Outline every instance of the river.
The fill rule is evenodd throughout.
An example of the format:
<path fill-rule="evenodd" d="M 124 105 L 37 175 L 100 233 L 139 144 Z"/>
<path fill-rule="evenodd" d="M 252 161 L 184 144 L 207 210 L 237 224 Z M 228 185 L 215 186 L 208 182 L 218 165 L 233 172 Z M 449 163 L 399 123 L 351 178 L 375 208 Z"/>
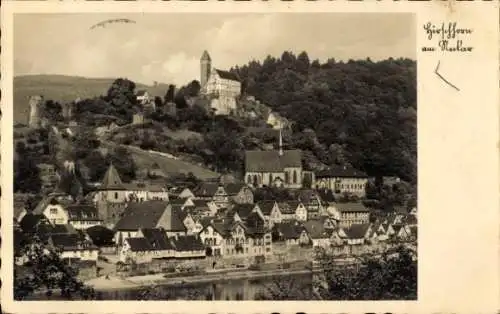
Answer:
<path fill-rule="evenodd" d="M 146 289 L 140 288 L 100 291 L 99 294 L 99 299 L 106 300 L 140 300 L 144 299 L 159 300 L 256 300 L 260 294 L 272 299 L 296 299 L 307 300 L 311 299 L 312 278 L 310 274 L 301 274 L 299 275 L 288 275 L 255 279 L 242 279 L 222 281 L 211 283 L 185 284 L 174 287 L 170 286 L 158 286 Z M 270 294 L 278 292 L 279 296 Z"/>

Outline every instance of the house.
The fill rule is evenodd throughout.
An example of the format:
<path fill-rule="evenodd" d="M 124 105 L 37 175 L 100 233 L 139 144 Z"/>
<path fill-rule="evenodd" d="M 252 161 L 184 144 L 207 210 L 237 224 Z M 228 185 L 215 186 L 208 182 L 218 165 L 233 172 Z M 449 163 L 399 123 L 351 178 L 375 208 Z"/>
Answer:
<path fill-rule="evenodd" d="M 49 246 L 59 250 L 61 250 L 60 257 L 64 260 L 75 260 L 92 261 L 97 262 L 99 251 L 97 247 L 90 242 L 82 239 L 78 234 L 70 234 L 60 233 L 58 234 L 52 234 L 49 238 Z"/>
<path fill-rule="evenodd" d="M 293 220 L 295 219 L 296 215 L 297 209 L 299 206 L 300 201 L 284 201 L 286 202 L 281 202 L 279 203 L 280 221 Z"/>
<path fill-rule="evenodd" d="M 181 219 L 180 213 L 167 201 L 143 201 L 145 202 L 133 203 L 129 203 L 115 227 L 115 235 L 114 240 L 120 247 L 128 237 L 137 237 L 140 229 L 145 229 L 162 228 L 166 231 L 168 236 L 175 235 L 183 235 L 187 233 L 187 230 Z"/>
<path fill-rule="evenodd" d="M 358 245 L 365 244 L 366 240 L 370 239 L 372 229 L 371 228 L 370 224 L 366 223 L 364 224 L 353 224 L 348 227 L 349 228 L 344 228 L 345 233 L 347 237 L 347 244 L 350 245 Z"/>
<path fill-rule="evenodd" d="M 124 243 L 119 252 L 119 259 L 126 263 L 129 259 L 133 260 L 137 263 L 144 263 L 149 262 L 153 259 L 162 259 L 175 258 L 175 249 L 169 238 L 168 239 L 167 234 L 164 229 L 151 228 L 153 229 L 143 228 L 138 231 L 137 237 L 131 238 L 127 238 Z"/>
<path fill-rule="evenodd" d="M 145 90 L 139 90 L 138 92 L 137 90 L 136 96 L 137 102 L 142 105 L 148 104 L 152 99 L 152 98 L 149 93 Z"/>
<path fill-rule="evenodd" d="M 223 185 L 226 192 L 230 198 L 232 202 L 239 204 L 253 204 L 254 202 L 254 197 L 253 192 L 248 186 L 243 183 L 228 183 Z"/>
<path fill-rule="evenodd" d="M 392 237 L 403 241 L 411 239 L 411 230 L 409 226 L 404 224 L 396 224 L 391 226 L 394 231 L 394 233 L 392 236 Z"/>
<path fill-rule="evenodd" d="M 204 51 L 200 61 L 201 76 L 200 77 L 201 93 L 213 97 L 210 105 L 214 110 L 215 114 L 220 115 L 227 115 L 236 110 L 236 98 L 240 96 L 241 92 L 241 83 L 238 77 L 234 74 L 230 72 L 217 69 L 212 67 L 212 61 L 207 51 Z"/>
<path fill-rule="evenodd" d="M 258 151 L 245 151 L 245 180 L 247 184 L 255 187 L 272 186 L 278 186 L 282 183 L 285 188 L 293 188 L 297 189 L 302 187 L 303 176 L 302 159 L 302 154 L 300 150 L 283 150 L 280 145 L 280 150 Z"/>
<path fill-rule="evenodd" d="M 274 223 L 278 223 L 281 222 L 281 218 L 280 220 L 281 215 L 278 204 L 276 201 L 272 200 L 262 200 L 264 201 L 259 201 L 257 204 L 261 210 L 261 211 L 264 216 L 267 225 L 271 228 Z"/>
<path fill-rule="evenodd" d="M 205 247 L 202 242 L 198 235 L 175 235 L 170 238 L 175 250 L 175 259 L 202 259 L 206 257 Z"/>
<path fill-rule="evenodd" d="M 341 227 L 348 227 L 353 224 L 364 224 L 369 223 L 370 214 L 370 210 L 361 203 L 335 203 L 335 210 L 339 212 L 340 219 L 339 223 Z"/>
<path fill-rule="evenodd" d="M 309 235 L 312 241 L 313 246 L 326 247 L 330 246 L 330 242 L 331 230 L 324 229 L 324 223 L 319 220 L 309 220 L 304 223 L 304 227 Z"/>
<path fill-rule="evenodd" d="M 178 198 L 184 199 L 188 198 L 190 199 L 194 199 L 195 197 L 195 196 L 192 191 L 188 188 L 187 187 L 183 189 L 181 189 L 183 190 L 179 193 Z"/>
<path fill-rule="evenodd" d="M 69 205 L 72 202 L 68 199 L 61 198 L 55 195 L 49 195 L 40 201 L 37 205 L 33 211 L 33 215 L 44 215 L 51 224 L 56 225 L 64 225 L 68 224 L 69 216 L 65 206 Z"/>
<path fill-rule="evenodd" d="M 215 182 L 202 182 L 194 189 L 193 193 L 196 199 L 206 200 L 209 201 L 213 201 L 219 208 L 225 207 L 229 204 L 230 198 L 223 185 Z"/>
<path fill-rule="evenodd" d="M 91 227 L 98 225 L 103 225 L 103 220 L 99 218 L 98 211 L 96 207 L 92 205 L 86 204 L 79 204 L 77 205 L 72 205 L 65 207 L 69 217 L 69 222 L 75 229 L 80 230 L 84 230 Z"/>
<path fill-rule="evenodd" d="M 316 217 L 320 215 L 326 215 L 327 213 L 326 208 L 324 208 L 323 202 L 319 194 L 315 190 L 309 189 L 304 189 L 299 191 L 298 198 L 301 203 L 305 206 L 310 217 L 312 218 Z"/>
<path fill-rule="evenodd" d="M 350 195 L 354 195 L 360 197 L 364 197 L 366 193 L 365 189 L 368 182 L 368 176 L 363 172 L 350 167 L 342 166 L 337 166 L 326 170 L 322 170 L 315 173 L 316 183 L 315 181 L 316 189 L 330 189 L 334 194 L 339 195 L 346 193 Z"/>
<path fill-rule="evenodd" d="M 125 193 L 127 201 L 135 201 L 156 200 L 160 200 L 169 201 L 169 194 L 167 189 L 164 185 L 157 183 L 138 181 L 139 182 L 125 183 L 122 184 L 125 189 Z"/>
<path fill-rule="evenodd" d="M 278 223 L 273 226 L 273 242 L 284 242 L 287 247 L 291 245 L 307 245 L 313 242 L 312 241 L 307 231 L 301 223 L 297 221 L 287 221 L 282 223 Z"/>
<path fill-rule="evenodd" d="M 231 210 L 232 212 L 237 213 L 239 217 L 243 220 L 247 219 L 249 217 L 251 213 L 257 213 L 260 218 L 265 222 L 265 217 L 260 208 L 257 204 L 234 204 L 234 205 Z"/>
<path fill-rule="evenodd" d="M 226 230 L 224 229 L 225 225 L 221 222 L 215 223 L 211 221 L 198 233 L 201 240 L 207 249 L 206 250 L 207 256 L 221 256 L 223 253 L 224 243 L 224 239 L 223 235 L 225 235 Z"/>
<path fill-rule="evenodd" d="M 288 203 L 291 209 L 294 209 L 295 219 L 297 219 L 299 221 L 306 221 L 308 218 L 308 211 L 307 209 L 301 201 L 289 201 Z"/>
<path fill-rule="evenodd" d="M 183 211 L 181 209 L 178 213 L 185 227 L 186 227 L 187 233 L 191 234 L 195 233 L 196 229 L 195 231 L 196 226 L 195 221 L 192 216 L 187 209 Z"/>

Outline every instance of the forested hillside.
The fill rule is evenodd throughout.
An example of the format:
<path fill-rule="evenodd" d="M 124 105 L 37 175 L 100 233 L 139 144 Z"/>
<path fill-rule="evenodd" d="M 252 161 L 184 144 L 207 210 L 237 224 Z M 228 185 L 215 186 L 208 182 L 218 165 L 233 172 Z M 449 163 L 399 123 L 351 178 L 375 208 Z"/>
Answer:
<path fill-rule="evenodd" d="M 231 71 L 238 74 L 243 81 L 243 94 L 252 95 L 285 117 L 294 121 L 294 134 L 305 134 L 311 138 L 301 145 L 297 140 L 292 141 L 293 145 L 303 149 L 309 148 L 317 158 L 325 164 L 338 163 L 349 163 L 373 176 L 382 175 L 395 175 L 412 182 L 416 182 L 417 154 L 416 129 L 417 125 L 416 74 L 416 62 L 408 59 L 392 59 L 376 62 L 368 60 L 340 62 L 330 59 L 324 63 L 309 60 L 307 53 L 303 52 L 296 56 L 290 52 L 284 52 L 280 58 L 268 57 L 262 62 L 252 61 L 246 65 L 234 67 Z"/>

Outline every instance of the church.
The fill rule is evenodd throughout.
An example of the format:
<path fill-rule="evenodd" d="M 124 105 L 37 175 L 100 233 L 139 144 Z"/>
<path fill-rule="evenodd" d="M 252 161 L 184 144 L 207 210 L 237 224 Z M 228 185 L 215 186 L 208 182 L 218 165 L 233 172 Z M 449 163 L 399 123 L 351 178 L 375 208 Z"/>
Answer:
<path fill-rule="evenodd" d="M 302 165 L 302 154 L 301 150 L 283 150 L 282 136 L 280 128 L 279 146 L 279 150 L 259 151 L 245 151 L 245 182 L 254 187 L 273 186 L 294 189 L 302 188 L 304 173 Z"/>
<path fill-rule="evenodd" d="M 241 83 L 238 77 L 233 73 L 212 67 L 212 61 L 207 51 L 204 51 L 200 61 L 200 67 L 201 73 L 200 78 L 201 90 L 202 94 L 209 96 L 211 100 L 210 107 L 214 109 L 216 115 L 228 115 L 237 110 L 236 98 L 240 96 L 241 92 Z"/>

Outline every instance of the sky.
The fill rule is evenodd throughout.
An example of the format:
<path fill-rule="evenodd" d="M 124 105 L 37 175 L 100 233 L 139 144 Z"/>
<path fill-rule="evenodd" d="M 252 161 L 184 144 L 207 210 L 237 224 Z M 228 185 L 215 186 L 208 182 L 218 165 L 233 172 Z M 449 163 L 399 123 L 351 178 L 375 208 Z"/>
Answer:
<path fill-rule="evenodd" d="M 326 60 L 333 57 L 337 60 L 362 59 L 370 58 L 375 61 L 391 57 L 395 58 L 404 57 L 416 59 L 416 41 L 415 18 L 412 14 L 394 13 L 277 13 L 265 14 L 143 13 L 129 14 L 68 13 L 64 14 L 16 14 L 14 21 L 14 75 L 43 74 L 55 74 L 90 77 L 103 77 L 108 78 L 125 77 L 139 83 L 151 84 L 155 81 L 182 85 L 200 76 L 199 60 L 204 50 L 208 51 L 212 59 L 212 65 L 220 69 L 228 69 L 233 66 L 246 64 L 253 59 L 262 60 L 268 55 L 279 57 L 286 49 L 297 54 L 305 50 L 311 59 Z M 136 23 L 115 23 L 102 27 L 90 29 L 92 25 L 112 18 L 128 18 Z"/>

